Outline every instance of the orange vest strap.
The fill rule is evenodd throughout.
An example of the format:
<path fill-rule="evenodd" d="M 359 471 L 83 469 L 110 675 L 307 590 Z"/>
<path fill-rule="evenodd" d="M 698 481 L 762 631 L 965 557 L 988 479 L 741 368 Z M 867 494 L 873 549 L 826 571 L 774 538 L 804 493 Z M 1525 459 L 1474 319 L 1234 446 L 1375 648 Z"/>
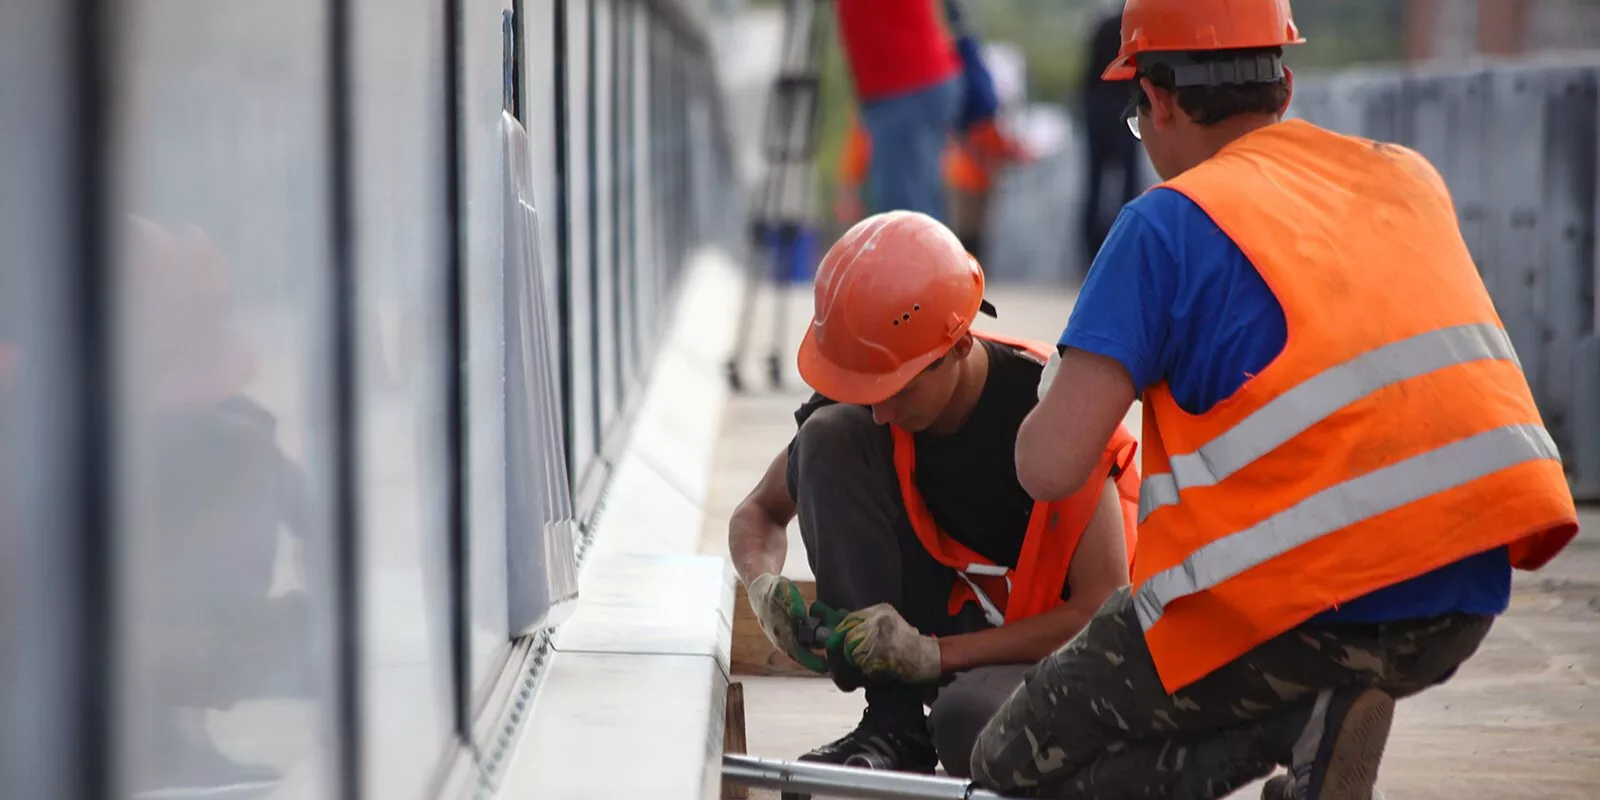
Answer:
<path fill-rule="evenodd" d="M 1058 501 L 1035 502 L 1016 567 L 1005 570 L 1004 575 L 967 573 L 971 567 L 997 567 L 991 561 L 948 535 L 935 521 L 915 483 L 915 435 L 897 426 L 891 426 L 895 466 L 904 506 L 919 542 L 938 562 L 961 573 L 978 586 L 1010 623 L 1051 610 L 1062 603 L 1061 596 L 1075 550 L 1097 507 L 1106 477 L 1115 476 L 1123 518 L 1126 549 L 1131 561 L 1135 548 L 1139 471 L 1133 460 L 1138 443 L 1125 426 L 1117 427 L 1090 479 L 1079 491 Z M 976 332 L 975 336 L 1022 350 L 1042 360 L 1047 359 L 1052 349 L 1044 343 Z M 947 611 L 953 616 L 963 605 L 979 599 L 967 581 L 955 582 Z"/>

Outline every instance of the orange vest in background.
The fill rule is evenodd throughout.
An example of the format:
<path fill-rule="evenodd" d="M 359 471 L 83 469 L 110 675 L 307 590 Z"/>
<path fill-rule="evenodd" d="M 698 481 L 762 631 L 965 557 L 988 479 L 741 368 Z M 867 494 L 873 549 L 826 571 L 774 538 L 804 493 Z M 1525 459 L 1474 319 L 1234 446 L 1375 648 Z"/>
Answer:
<path fill-rule="evenodd" d="M 1292 120 L 1251 132 L 1165 185 L 1194 200 L 1247 255 L 1284 309 L 1288 334 L 1284 352 L 1231 396 L 1198 417 L 1181 410 L 1164 381 L 1145 392 L 1139 554 L 1134 571 L 1134 603 L 1158 671 L 1168 691 L 1176 691 L 1324 610 L 1498 546 L 1508 545 L 1514 567 L 1536 570 L 1561 550 L 1577 533 L 1576 514 L 1557 450 L 1546 431 L 1509 339 L 1460 235 L 1448 191 L 1430 163 L 1409 149 L 1335 133 Z"/>
<path fill-rule="evenodd" d="M 962 141 L 951 140 L 941 157 L 943 179 L 949 188 L 979 194 L 992 188 L 994 170 L 1001 166 L 1028 160 L 1033 158 L 1019 142 L 1003 134 L 992 120 L 976 126 Z M 868 136 L 858 119 L 853 118 L 842 147 L 837 177 L 839 183 L 848 186 L 859 186 L 864 182 L 870 161 L 872 145 Z"/>
<path fill-rule="evenodd" d="M 1123 511 L 1126 552 L 1131 561 L 1136 543 L 1139 473 L 1133 459 L 1138 444 L 1130 431 L 1120 424 L 1087 483 L 1071 496 L 1052 502 L 1035 502 L 1016 568 L 999 566 L 947 535 L 937 524 L 915 484 L 916 459 L 913 433 L 892 425 L 894 456 L 902 497 L 912 525 L 921 544 L 937 561 L 955 570 L 962 579 L 954 585 L 947 612 L 955 616 L 966 602 L 979 602 L 992 624 L 1010 623 L 1046 612 L 1062 604 L 1061 594 L 1077 546 L 1098 505 L 1105 478 L 1120 469 L 1116 482 Z M 1018 349 L 1043 363 L 1052 351 L 1049 345 L 973 331 L 974 336 Z"/>

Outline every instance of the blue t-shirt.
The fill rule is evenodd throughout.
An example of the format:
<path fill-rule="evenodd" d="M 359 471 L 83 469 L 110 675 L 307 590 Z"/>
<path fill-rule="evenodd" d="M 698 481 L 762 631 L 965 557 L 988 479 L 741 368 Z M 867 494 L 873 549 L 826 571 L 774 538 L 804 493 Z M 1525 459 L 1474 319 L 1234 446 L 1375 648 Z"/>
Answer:
<path fill-rule="evenodd" d="M 1172 189 L 1157 188 L 1125 205 L 1096 258 L 1059 344 L 1113 358 L 1127 369 L 1139 393 L 1165 378 L 1178 405 L 1190 414 L 1202 414 L 1230 395 L 1279 355 L 1286 341 L 1286 321 L 1280 304 L 1245 255 L 1193 201 Z M 1361 597 L 1313 618 L 1320 622 L 1367 623 L 1431 617 L 1453 612 L 1493 615 L 1505 611 L 1510 597 L 1511 567 L 1506 547 L 1499 547 Z"/>

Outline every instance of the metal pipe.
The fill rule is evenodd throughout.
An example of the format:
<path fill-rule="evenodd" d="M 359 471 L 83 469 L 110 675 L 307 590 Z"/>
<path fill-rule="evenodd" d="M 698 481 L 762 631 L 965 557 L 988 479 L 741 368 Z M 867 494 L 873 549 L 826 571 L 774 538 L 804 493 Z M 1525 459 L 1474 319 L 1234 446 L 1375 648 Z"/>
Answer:
<path fill-rule="evenodd" d="M 952 778 L 814 763 L 785 761 L 738 754 L 724 754 L 722 773 L 724 781 L 749 787 L 775 789 L 786 792 L 863 800 L 1007 800 L 1003 796 L 977 787 L 969 781 Z"/>

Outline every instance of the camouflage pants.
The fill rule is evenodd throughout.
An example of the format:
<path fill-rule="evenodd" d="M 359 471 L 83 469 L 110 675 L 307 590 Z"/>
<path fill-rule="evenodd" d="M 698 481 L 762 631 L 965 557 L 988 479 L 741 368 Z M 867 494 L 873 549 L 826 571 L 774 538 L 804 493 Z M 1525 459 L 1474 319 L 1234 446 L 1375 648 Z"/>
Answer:
<path fill-rule="evenodd" d="M 1302 626 L 1272 639 L 1174 695 L 1167 694 L 1158 677 L 1126 587 L 1111 597 L 1080 635 L 1028 671 L 1023 682 L 984 728 L 972 753 L 972 775 L 981 786 L 1014 796 L 1116 800 L 1120 798 L 1220 798 L 1286 762 L 1297 716 L 1303 720 L 1318 691 L 1356 684 L 1372 684 L 1402 698 L 1447 680 L 1478 648 L 1493 621 L 1490 617 L 1461 615 L 1374 625 Z"/>

